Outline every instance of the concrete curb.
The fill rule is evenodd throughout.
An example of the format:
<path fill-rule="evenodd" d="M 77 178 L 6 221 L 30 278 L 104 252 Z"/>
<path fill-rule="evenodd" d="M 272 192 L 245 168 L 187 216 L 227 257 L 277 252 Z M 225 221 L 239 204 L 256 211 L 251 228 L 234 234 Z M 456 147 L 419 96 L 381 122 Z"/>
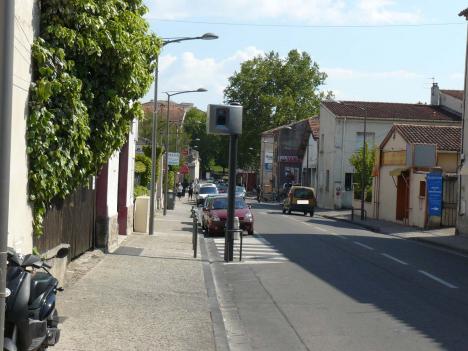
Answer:
<path fill-rule="evenodd" d="M 459 253 L 464 254 L 468 254 L 468 250 L 466 249 L 451 245 L 440 242 L 436 242 L 428 238 L 422 237 L 407 237 L 396 234 L 390 234 L 383 232 L 380 228 L 375 226 L 358 223 L 347 219 L 325 215 L 317 215 L 328 219 L 349 223 L 354 225 L 371 231 L 379 234 L 395 236 L 407 240 L 411 240 L 421 242 L 432 246 L 438 248 L 436 247 L 447 249 Z"/>
<path fill-rule="evenodd" d="M 216 291 L 214 280 L 214 275 L 211 269 L 211 262 L 209 261 L 208 252 L 205 239 L 198 234 L 197 240 L 199 245 L 203 268 L 204 279 L 208 297 L 208 302 L 213 328 L 213 333 L 215 341 L 215 346 L 217 351 L 228 351 L 230 350 L 225 326 Z M 203 246 L 201 242 L 201 241 L 203 241 Z"/>

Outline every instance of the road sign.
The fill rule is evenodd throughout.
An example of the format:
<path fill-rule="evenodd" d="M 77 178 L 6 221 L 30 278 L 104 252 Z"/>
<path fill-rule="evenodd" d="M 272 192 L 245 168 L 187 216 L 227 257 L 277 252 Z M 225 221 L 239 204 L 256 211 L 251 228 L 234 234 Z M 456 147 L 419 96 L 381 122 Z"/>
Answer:
<path fill-rule="evenodd" d="M 440 217 L 442 214 L 442 177 L 441 173 L 429 173 L 426 177 L 427 181 L 428 203 L 428 212 L 429 216 L 436 216 Z"/>
<path fill-rule="evenodd" d="M 169 152 L 168 155 L 168 165 L 173 165 L 178 166 L 180 161 L 180 154 L 176 152 Z"/>

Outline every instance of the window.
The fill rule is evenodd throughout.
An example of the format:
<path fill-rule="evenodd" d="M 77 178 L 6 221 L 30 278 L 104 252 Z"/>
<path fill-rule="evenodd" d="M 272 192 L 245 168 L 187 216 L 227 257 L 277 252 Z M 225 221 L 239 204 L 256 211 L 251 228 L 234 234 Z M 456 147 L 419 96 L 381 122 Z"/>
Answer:
<path fill-rule="evenodd" d="M 330 176 L 330 171 L 328 170 L 326 170 L 326 178 L 325 189 L 328 193 L 329 190 Z"/>
<path fill-rule="evenodd" d="M 375 145 L 375 133 L 371 132 L 366 132 L 366 142 L 368 146 L 368 149 L 373 149 Z M 361 149 L 363 145 L 363 141 L 364 133 L 362 132 L 357 132 L 356 135 L 356 141 L 355 150 L 357 151 Z"/>
<path fill-rule="evenodd" d="M 419 186 L 419 197 L 422 198 L 426 197 L 426 181 L 420 181 Z"/>
<path fill-rule="evenodd" d="M 352 189 L 353 174 L 351 173 L 345 173 L 345 191 L 351 191 Z"/>

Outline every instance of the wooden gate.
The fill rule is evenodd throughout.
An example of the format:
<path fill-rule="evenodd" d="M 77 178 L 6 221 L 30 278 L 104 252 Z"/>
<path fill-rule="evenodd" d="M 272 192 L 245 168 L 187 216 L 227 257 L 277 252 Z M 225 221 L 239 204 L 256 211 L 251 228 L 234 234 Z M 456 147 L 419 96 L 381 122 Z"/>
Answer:
<path fill-rule="evenodd" d="M 457 211 L 458 184 L 456 176 L 443 176 L 443 186 L 442 209 L 442 213 L 441 226 L 452 227 L 456 225 Z"/>
<path fill-rule="evenodd" d="M 73 259 L 92 248 L 94 243 L 96 194 L 92 187 L 82 187 L 77 190 L 66 199 L 55 205 L 47 211 L 44 221 L 44 234 L 40 237 L 34 237 L 34 247 L 35 245 L 41 254 L 63 243 L 70 245 L 70 251 L 69 258 Z"/>

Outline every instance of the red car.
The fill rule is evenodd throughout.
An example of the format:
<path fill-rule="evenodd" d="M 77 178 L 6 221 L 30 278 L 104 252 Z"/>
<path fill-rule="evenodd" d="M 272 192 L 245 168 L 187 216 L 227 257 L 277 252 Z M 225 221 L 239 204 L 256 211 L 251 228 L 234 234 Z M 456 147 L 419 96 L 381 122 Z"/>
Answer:
<path fill-rule="evenodd" d="M 215 197 L 209 202 L 208 206 L 205 210 L 206 221 L 205 222 L 207 235 L 209 236 L 217 234 L 224 234 L 227 216 L 228 198 L 226 197 Z M 247 231 L 249 235 L 253 235 L 253 230 L 254 218 L 249 206 L 245 202 L 243 198 L 235 198 L 235 217 L 238 217 L 240 222 L 240 227 L 243 231 Z"/>

